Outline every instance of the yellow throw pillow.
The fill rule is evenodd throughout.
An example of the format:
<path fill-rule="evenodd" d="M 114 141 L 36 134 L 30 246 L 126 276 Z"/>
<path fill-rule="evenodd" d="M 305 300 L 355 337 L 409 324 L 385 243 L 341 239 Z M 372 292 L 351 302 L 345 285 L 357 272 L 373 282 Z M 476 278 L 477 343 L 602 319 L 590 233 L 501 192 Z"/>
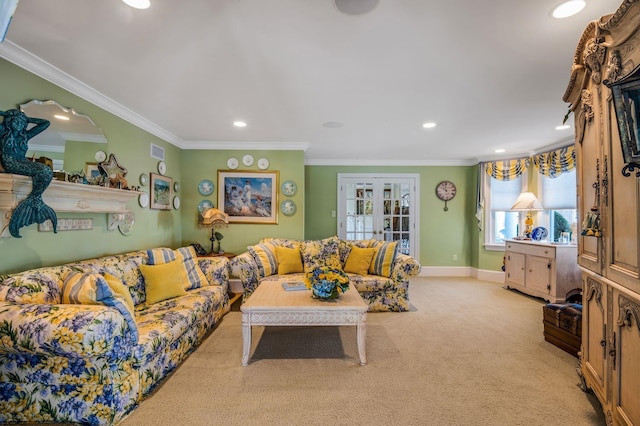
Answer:
<path fill-rule="evenodd" d="M 353 273 L 360 275 L 365 275 L 367 274 L 373 257 L 376 251 L 376 248 L 362 248 L 353 246 L 346 261 L 344 268 L 344 272 Z"/>
<path fill-rule="evenodd" d="M 395 260 L 397 248 L 397 241 L 391 242 L 387 242 L 379 241 L 373 246 L 376 250 L 371 262 L 369 269 L 369 273 L 373 275 L 377 275 L 385 277 L 390 277 L 393 264 Z"/>
<path fill-rule="evenodd" d="M 176 261 L 178 260 L 158 265 L 140 265 L 140 269 L 145 281 L 146 301 L 149 305 L 168 299 L 180 296 L 187 294 L 184 288 L 184 284 L 187 280 L 186 273 L 181 261 Z"/>
<path fill-rule="evenodd" d="M 127 306 L 132 313 L 134 311 L 135 307 L 133 300 L 128 288 L 121 280 L 114 276 L 106 272 L 104 275 L 105 280 L 113 292 L 122 296 L 125 301 Z"/>
<path fill-rule="evenodd" d="M 275 250 L 278 264 L 278 274 L 282 275 L 294 273 L 299 273 L 303 272 L 303 268 L 302 261 L 299 248 L 291 248 L 276 246 Z"/>

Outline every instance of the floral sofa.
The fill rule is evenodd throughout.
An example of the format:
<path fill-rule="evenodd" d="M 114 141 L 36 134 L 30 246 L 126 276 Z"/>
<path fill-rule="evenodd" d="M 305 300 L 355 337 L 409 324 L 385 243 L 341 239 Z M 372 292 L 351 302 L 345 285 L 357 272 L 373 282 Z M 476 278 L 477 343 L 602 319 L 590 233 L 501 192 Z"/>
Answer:
<path fill-rule="evenodd" d="M 119 422 L 173 370 L 188 356 L 229 309 L 228 293 L 229 262 L 225 257 L 197 258 L 191 246 L 174 250 L 164 248 L 139 251 L 76 262 L 60 266 L 35 269 L 0 278 L 0 423 L 27 422 L 57 422 L 91 424 L 114 424 Z"/>
<path fill-rule="evenodd" d="M 295 240 L 266 238 L 231 260 L 231 274 L 240 278 L 244 290 L 243 299 L 247 299 L 262 281 L 272 280 L 301 281 L 316 267 L 330 267 L 344 270 L 355 287 L 369 307 L 369 311 L 409 311 L 409 279 L 419 274 L 421 267 L 416 258 L 397 252 L 397 242 L 387 242 L 376 240 L 341 240 L 337 236 L 320 240 L 299 241 Z M 368 252 L 364 259 L 359 255 Z M 356 265 L 351 261 L 357 258 Z"/>

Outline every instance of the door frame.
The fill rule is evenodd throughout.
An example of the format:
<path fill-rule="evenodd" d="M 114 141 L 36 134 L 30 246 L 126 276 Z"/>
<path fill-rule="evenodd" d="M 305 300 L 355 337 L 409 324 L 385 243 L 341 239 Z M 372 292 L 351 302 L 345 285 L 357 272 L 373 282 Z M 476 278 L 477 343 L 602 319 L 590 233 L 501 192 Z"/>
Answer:
<path fill-rule="evenodd" d="M 340 235 L 340 226 L 341 220 L 344 221 L 346 207 L 342 198 L 341 186 L 344 179 L 359 179 L 373 181 L 382 181 L 386 179 L 403 179 L 412 180 L 412 184 L 413 188 L 409 205 L 410 211 L 410 215 L 413 225 L 414 252 L 410 255 L 415 258 L 420 258 L 420 225 L 421 221 L 420 214 L 420 173 L 337 173 L 337 210 L 336 235 Z"/>

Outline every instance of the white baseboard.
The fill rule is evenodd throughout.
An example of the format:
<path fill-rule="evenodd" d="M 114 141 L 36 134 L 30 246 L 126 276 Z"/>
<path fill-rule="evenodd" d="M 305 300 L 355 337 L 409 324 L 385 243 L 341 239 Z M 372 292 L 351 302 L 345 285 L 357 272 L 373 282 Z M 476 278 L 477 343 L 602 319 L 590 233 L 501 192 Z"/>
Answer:
<path fill-rule="evenodd" d="M 419 276 L 428 277 L 471 277 L 485 281 L 498 282 L 504 282 L 504 272 L 500 271 L 480 270 L 476 268 L 468 267 L 442 267 L 433 266 L 429 267 L 422 267 Z"/>

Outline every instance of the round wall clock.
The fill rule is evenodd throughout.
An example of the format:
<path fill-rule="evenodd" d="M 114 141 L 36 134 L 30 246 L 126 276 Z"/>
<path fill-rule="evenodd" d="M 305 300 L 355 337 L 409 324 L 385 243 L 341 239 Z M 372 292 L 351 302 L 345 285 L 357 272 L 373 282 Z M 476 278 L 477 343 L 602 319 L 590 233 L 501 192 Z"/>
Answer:
<path fill-rule="evenodd" d="M 282 201 L 280 208 L 283 214 L 287 215 L 288 216 L 293 215 L 296 211 L 296 205 L 294 201 L 289 199 Z"/>
<path fill-rule="evenodd" d="M 158 170 L 158 172 L 162 175 L 164 175 L 166 172 L 166 163 L 163 161 L 159 161 L 157 166 Z"/>
<path fill-rule="evenodd" d="M 146 186 L 148 182 L 148 176 L 144 173 L 139 176 L 140 185 L 141 184 L 142 186 Z"/>
<path fill-rule="evenodd" d="M 246 155 L 244 155 L 242 159 L 243 164 L 248 167 L 253 165 L 254 161 L 254 159 L 252 155 L 248 154 Z"/>
<path fill-rule="evenodd" d="M 201 181 L 198 185 L 198 190 L 201 195 L 207 196 L 212 194 L 214 190 L 214 185 L 212 181 L 206 179 Z"/>
<path fill-rule="evenodd" d="M 237 159 L 232 157 L 227 160 L 227 167 L 230 169 L 235 169 L 238 167 L 239 163 Z"/>
<path fill-rule="evenodd" d="M 297 186 L 294 181 L 288 180 L 284 182 L 283 182 L 281 186 L 281 190 L 284 195 L 289 196 L 294 196 L 297 191 Z"/>
<path fill-rule="evenodd" d="M 260 158 L 257 163 L 259 169 L 264 170 L 268 168 L 269 166 L 269 161 L 265 158 Z"/>
<path fill-rule="evenodd" d="M 441 181 L 436 187 L 436 193 L 437 197 L 445 202 L 444 211 L 448 211 L 447 202 L 454 198 L 456 194 L 456 188 L 455 184 L 450 181 Z"/>
<path fill-rule="evenodd" d="M 106 160 L 107 155 L 106 155 L 105 151 L 100 150 L 95 153 L 95 160 L 98 162 L 102 162 Z"/>

